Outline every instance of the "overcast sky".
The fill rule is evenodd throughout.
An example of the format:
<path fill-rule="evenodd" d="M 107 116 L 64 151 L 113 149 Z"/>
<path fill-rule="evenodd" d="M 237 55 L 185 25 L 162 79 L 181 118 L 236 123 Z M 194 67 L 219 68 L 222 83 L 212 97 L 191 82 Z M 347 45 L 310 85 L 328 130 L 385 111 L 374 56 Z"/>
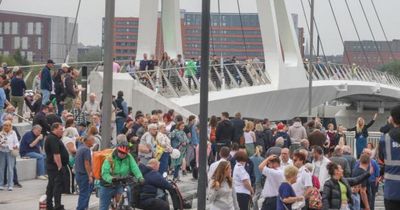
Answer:
<path fill-rule="evenodd" d="M 0 9 L 5 10 L 53 15 L 74 17 L 79 0 L 3 0 Z M 105 0 L 82 0 L 81 10 L 78 18 L 79 28 L 79 41 L 87 45 L 101 45 L 101 19 L 104 15 L 104 10 Z M 319 26 L 322 41 L 327 54 L 342 54 L 343 48 L 330 11 L 328 0 L 316 0 L 316 20 Z M 380 15 L 389 39 L 400 39 L 400 0 L 374 0 Z M 344 40 L 357 40 L 356 34 L 345 6 L 344 0 L 332 0 L 344 35 Z M 361 35 L 361 39 L 366 40 L 372 39 L 365 20 L 358 0 L 348 0 Z M 116 16 L 138 16 L 139 0 L 116 0 Z M 376 37 L 379 41 L 384 39 L 375 15 L 372 8 L 371 0 L 362 0 L 366 9 Z M 285 0 L 289 11 L 292 13 L 299 13 L 300 25 L 306 27 L 303 14 L 301 7 L 300 0 Z M 190 11 L 201 11 L 201 0 L 181 0 L 181 8 Z M 222 12 L 237 12 L 236 0 L 220 0 L 221 8 Z M 256 4 L 256 0 L 240 0 L 241 8 L 241 12 L 257 12 Z M 211 11 L 217 11 L 217 0 L 212 0 Z M 306 6 L 308 4 L 307 0 L 303 0 Z M 309 12 L 307 8 L 307 16 L 309 16 Z"/>

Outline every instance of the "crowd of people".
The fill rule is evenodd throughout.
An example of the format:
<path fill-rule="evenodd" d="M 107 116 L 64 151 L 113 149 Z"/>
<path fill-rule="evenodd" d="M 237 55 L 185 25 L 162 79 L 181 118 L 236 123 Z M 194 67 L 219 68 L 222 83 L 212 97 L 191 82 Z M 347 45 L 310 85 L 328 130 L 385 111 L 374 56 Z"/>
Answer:
<path fill-rule="evenodd" d="M 124 91 L 119 91 L 112 101 L 112 129 L 116 136 L 112 141 L 112 150 L 101 165 L 99 178 L 94 176 L 93 153 L 105 151 L 101 135 L 102 107 L 103 102 L 92 93 L 84 103 L 79 95 L 82 90 L 77 83 L 79 72 L 66 64 L 62 64 L 60 70 L 54 70 L 54 62 L 50 59 L 35 80 L 37 85 L 33 96 L 24 97 L 25 86 L 22 70 L 17 68 L 0 74 L 0 111 L 1 115 L 0 150 L 0 190 L 12 190 L 18 179 L 16 168 L 16 156 L 37 159 L 37 178 L 48 181 L 46 192 L 47 209 L 64 210 L 61 199 L 62 193 L 73 194 L 79 189 L 78 210 L 87 208 L 94 187 L 98 189 L 101 210 L 109 209 L 111 199 L 122 193 L 122 186 L 114 183 L 117 178 L 129 175 L 134 176 L 141 185 L 139 192 L 140 207 L 144 209 L 169 209 L 168 201 L 159 198 L 159 189 L 168 190 L 174 188 L 162 175 L 170 175 L 174 182 L 180 182 L 182 177 L 190 174 L 196 180 L 198 176 L 199 125 L 198 116 L 192 115 L 186 118 L 172 110 L 154 110 L 149 114 L 138 110 L 134 112 L 124 98 Z M 260 209 L 264 210 L 287 209 L 374 209 L 375 197 L 381 182 L 385 180 L 384 194 L 386 210 L 400 208 L 400 194 L 394 187 L 399 184 L 400 158 L 399 142 L 400 106 L 392 109 L 388 123 L 381 128 L 382 138 L 378 145 L 367 141 L 369 128 L 376 121 L 377 113 L 367 125 L 362 117 L 358 118 L 353 129 L 330 123 L 325 128 L 318 117 L 306 122 L 298 118 L 283 122 L 272 122 L 267 119 L 261 120 L 243 119 L 239 112 L 232 117 L 226 111 L 219 116 L 210 116 L 208 124 L 207 152 L 208 168 L 208 201 L 211 209 Z M 16 107 L 18 119 L 22 117 L 20 110 L 24 104 L 31 110 L 33 118 L 32 129 L 20 137 L 17 129 L 13 126 Z M 346 131 L 355 131 L 356 146 L 354 155 L 346 140 Z"/>

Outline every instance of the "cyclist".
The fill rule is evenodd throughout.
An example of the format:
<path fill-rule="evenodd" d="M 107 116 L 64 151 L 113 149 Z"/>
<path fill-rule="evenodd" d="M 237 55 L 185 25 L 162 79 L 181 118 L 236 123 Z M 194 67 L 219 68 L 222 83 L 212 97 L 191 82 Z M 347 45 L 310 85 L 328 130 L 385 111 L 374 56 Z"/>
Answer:
<path fill-rule="evenodd" d="M 113 152 L 110 157 L 108 157 L 104 160 L 101 171 L 101 177 L 99 194 L 100 202 L 99 210 L 108 210 L 110 205 L 111 199 L 114 197 L 118 198 L 123 191 L 123 187 L 113 184 L 113 180 L 114 180 L 118 177 L 124 177 L 133 174 L 136 179 L 141 183 L 145 182 L 136 162 L 132 156 L 129 152 L 128 146 L 125 142 L 117 145 L 116 149 Z"/>

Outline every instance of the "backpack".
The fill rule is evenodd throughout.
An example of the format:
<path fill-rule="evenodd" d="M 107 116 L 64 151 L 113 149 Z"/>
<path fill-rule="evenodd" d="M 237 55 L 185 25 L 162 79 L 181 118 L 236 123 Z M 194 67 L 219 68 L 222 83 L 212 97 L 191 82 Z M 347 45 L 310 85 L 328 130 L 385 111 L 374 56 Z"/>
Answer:
<path fill-rule="evenodd" d="M 93 152 L 92 165 L 93 176 L 97 179 L 100 180 L 101 178 L 101 169 L 105 159 L 109 160 L 111 167 L 112 170 L 113 168 L 112 151 L 113 153 L 114 149 L 105 149 L 105 150 Z"/>
<path fill-rule="evenodd" d="M 309 208 L 314 209 L 322 209 L 322 199 L 321 195 L 319 191 L 316 187 L 312 187 L 312 189 L 310 193 L 309 194 Z"/>

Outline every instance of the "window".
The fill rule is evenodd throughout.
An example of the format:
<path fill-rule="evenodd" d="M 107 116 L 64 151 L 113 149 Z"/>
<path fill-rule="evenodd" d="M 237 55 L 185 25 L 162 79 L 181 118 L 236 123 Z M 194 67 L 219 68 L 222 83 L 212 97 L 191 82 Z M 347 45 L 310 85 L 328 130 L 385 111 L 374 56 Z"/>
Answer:
<path fill-rule="evenodd" d="M 29 48 L 28 37 L 22 37 L 22 49 L 25 50 Z"/>
<path fill-rule="evenodd" d="M 33 22 L 29 22 L 28 24 L 27 22 L 27 33 L 28 35 L 32 35 L 33 33 L 33 25 L 34 27 Z"/>
<path fill-rule="evenodd" d="M 36 22 L 35 33 L 37 35 L 41 35 L 42 33 L 42 23 L 40 22 Z"/>
<path fill-rule="evenodd" d="M 0 37 L 0 49 L 4 48 L 3 47 L 3 37 Z"/>
<path fill-rule="evenodd" d="M 38 50 L 42 49 L 42 42 L 41 37 L 38 37 L 37 40 L 37 49 L 40 49 Z"/>
<path fill-rule="evenodd" d="M 19 26 L 18 22 L 12 22 L 12 33 L 13 35 L 17 35 L 19 33 L 19 29 L 18 26 Z"/>
<path fill-rule="evenodd" d="M 4 22 L 4 34 L 10 34 L 10 22 Z"/>
<path fill-rule="evenodd" d="M 13 37 L 13 45 L 12 49 L 19 49 L 21 47 L 20 44 L 20 37 Z"/>

